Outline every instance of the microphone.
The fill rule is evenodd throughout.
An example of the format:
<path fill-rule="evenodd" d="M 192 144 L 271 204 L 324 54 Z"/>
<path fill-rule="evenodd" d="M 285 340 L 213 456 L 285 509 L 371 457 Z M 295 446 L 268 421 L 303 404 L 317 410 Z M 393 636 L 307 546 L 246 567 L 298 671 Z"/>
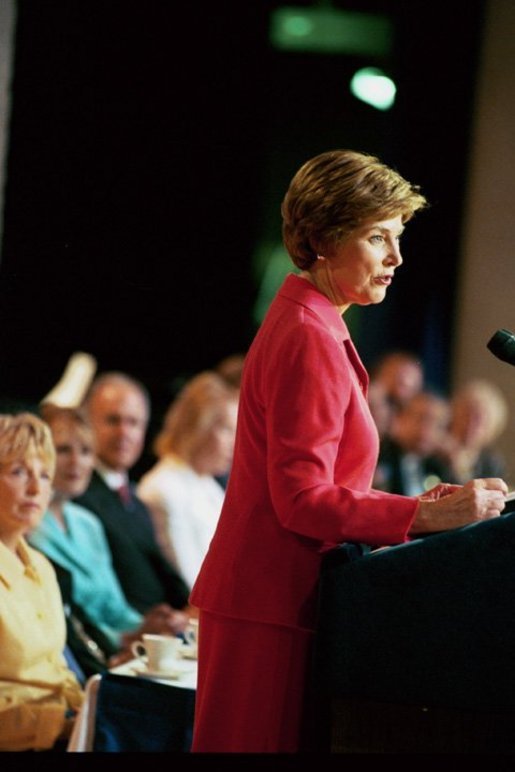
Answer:
<path fill-rule="evenodd" d="M 515 365 L 515 335 L 506 329 L 499 329 L 492 337 L 487 344 L 487 348 L 499 359 L 512 365 Z"/>

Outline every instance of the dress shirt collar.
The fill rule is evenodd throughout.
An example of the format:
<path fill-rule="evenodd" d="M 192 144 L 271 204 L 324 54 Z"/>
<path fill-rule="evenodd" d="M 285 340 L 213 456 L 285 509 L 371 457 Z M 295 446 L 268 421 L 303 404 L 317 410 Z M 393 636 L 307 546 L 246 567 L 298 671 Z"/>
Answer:
<path fill-rule="evenodd" d="M 116 491 L 122 487 L 129 485 L 129 481 L 127 473 L 114 470 L 111 469 L 100 462 L 97 462 L 96 467 L 97 472 L 109 488 Z"/>
<path fill-rule="evenodd" d="M 19 578 L 22 573 L 40 584 L 40 578 L 38 573 L 30 558 L 28 548 L 24 539 L 20 538 L 17 547 L 17 557 L 0 541 L 0 581 L 9 589 Z"/>
<path fill-rule="evenodd" d="M 324 322 L 338 341 L 351 339 L 347 326 L 335 305 L 308 280 L 295 274 L 289 274 L 279 290 L 279 294 L 295 301 L 305 306 L 315 312 Z"/>

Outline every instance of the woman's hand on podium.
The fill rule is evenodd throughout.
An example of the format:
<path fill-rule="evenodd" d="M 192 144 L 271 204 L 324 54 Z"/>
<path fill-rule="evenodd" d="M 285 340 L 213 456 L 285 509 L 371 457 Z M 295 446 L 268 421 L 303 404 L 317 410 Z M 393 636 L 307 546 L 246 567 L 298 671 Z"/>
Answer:
<path fill-rule="evenodd" d="M 414 536 L 435 532 L 450 530 L 473 523 L 499 516 L 504 508 L 509 486 L 500 478 L 482 478 L 472 480 L 461 486 L 442 483 L 436 486 L 419 497 L 419 505 L 409 535 Z"/>

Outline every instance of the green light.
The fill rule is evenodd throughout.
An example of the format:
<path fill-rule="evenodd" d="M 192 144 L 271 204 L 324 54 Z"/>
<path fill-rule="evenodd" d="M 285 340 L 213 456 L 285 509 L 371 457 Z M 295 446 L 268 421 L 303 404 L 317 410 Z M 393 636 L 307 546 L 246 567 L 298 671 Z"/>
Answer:
<path fill-rule="evenodd" d="M 275 243 L 263 242 L 258 247 L 253 258 L 256 282 L 259 284 L 258 295 L 254 305 L 253 314 L 254 320 L 257 325 L 261 324 L 271 302 L 287 274 L 291 272 L 298 272 L 287 253 L 282 242 Z"/>
<path fill-rule="evenodd" d="M 378 68 L 369 67 L 358 70 L 351 79 L 350 90 L 355 97 L 377 109 L 385 111 L 391 108 L 394 103 L 396 94 L 396 88 L 395 83 Z"/>
<path fill-rule="evenodd" d="M 285 20 L 284 25 L 285 33 L 294 37 L 301 37 L 309 35 L 312 32 L 313 26 L 309 19 L 299 15 L 293 15 Z"/>
<path fill-rule="evenodd" d="M 346 11 L 330 7 L 320 7 L 304 8 L 292 6 L 284 6 L 274 10 L 270 17 L 270 43 L 279 50 L 328 54 L 342 54 L 376 56 L 389 56 L 393 47 L 393 24 L 387 16 L 378 14 Z"/>

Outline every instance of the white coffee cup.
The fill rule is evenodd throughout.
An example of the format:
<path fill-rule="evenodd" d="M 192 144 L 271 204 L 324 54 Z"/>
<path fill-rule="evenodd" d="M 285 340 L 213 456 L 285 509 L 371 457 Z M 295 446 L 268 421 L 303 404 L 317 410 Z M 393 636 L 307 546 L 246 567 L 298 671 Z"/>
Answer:
<path fill-rule="evenodd" d="M 176 665 L 179 654 L 179 648 L 181 644 L 181 639 L 173 636 L 150 634 L 143 634 L 142 639 L 131 643 L 131 652 L 146 665 L 147 670 L 154 672 L 162 672 L 173 671 Z"/>

